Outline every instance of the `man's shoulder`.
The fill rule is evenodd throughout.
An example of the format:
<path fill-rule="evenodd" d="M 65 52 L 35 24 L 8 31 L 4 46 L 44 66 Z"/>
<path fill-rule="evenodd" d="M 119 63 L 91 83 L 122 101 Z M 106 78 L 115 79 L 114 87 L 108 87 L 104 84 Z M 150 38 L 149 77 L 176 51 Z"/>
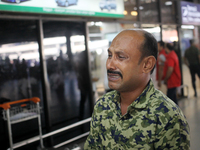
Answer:
<path fill-rule="evenodd" d="M 194 46 L 191 46 L 185 50 L 185 54 L 190 53 L 190 51 L 196 51 L 197 50 L 198 52 L 198 48 Z"/>
<path fill-rule="evenodd" d="M 181 115 L 182 115 L 181 111 L 177 104 L 176 105 L 173 101 L 160 91 L 156 89 L 155 96 L 151 97 L 151 98 L 149 106 L 150 108 L 152 113 L 155 114 L 160 117 L 165 117 L 163 116 L 172 117 L 178 115 L 181 113 Z"/>

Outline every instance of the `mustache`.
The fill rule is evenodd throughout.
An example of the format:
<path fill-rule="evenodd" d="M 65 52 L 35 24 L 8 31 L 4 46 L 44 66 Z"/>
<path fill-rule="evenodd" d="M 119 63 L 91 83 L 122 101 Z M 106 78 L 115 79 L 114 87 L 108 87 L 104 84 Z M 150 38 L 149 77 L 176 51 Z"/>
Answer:
<path fill-rule="evenodd" d="M 121 73 L 117 71 L 107 70 L 107 75 L 109 73 L 113 74 L 117 74 L 120 75 L 121 78 L 123 78 L 122 74 Z"/>

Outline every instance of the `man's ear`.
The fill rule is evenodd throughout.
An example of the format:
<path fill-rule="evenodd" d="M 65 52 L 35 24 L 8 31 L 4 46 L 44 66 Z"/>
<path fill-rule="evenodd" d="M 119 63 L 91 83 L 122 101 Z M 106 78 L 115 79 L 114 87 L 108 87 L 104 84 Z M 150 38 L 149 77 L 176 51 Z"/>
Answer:
<path fill-rule="evenodd" d="M 154 67 L 156 63 L 156 60 L 154 56 L 149 56 L 145 58 L 143 62 L 143 73 L 147 73 L 151 72 L 151 71 Z"/>

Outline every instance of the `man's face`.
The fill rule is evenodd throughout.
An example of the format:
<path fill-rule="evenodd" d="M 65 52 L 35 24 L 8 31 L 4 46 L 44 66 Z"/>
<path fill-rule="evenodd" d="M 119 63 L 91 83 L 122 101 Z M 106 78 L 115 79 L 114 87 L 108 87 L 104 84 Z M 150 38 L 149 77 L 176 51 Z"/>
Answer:
<path fill-rule="evenodd" d="M 141 53 L 139 49 L 142 42 L 143 42 L 144 38 L 142 34 L 134 31 L 127 31 L 129 32 L 125 31 L 117 35 L 117 36 L 113 41 L 110 46 L 108 50 L 108 57 L 106 65 L 108 72 L 108 84 L 110 88 L 116 90 L 120 92 L 129 91 L 135 90 L 139 85 L 142 78 L 142 73 L 141 69 L 142 67 L 140 63 L 139 65 L 140 56 L 141 58 Z"/>

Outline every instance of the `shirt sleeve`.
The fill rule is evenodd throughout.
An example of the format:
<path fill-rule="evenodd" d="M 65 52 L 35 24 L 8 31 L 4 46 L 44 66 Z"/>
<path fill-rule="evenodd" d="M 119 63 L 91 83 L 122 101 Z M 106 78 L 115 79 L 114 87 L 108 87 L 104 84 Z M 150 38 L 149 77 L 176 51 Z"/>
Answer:
<path fill-rule="evenodd" d="M 166 57 L 162 54 L 160 54 L 158 60 L 159 60 L 158 63 L 160 65 L 164 65 L 165 61 L 166 61 Z"/>
<path fill-rule="evenodd" d="M 170 67 L 174 67 L 175 63 L 175 62 L 172 58 L 168 58 L 167 62 L 167 66 Z"/>
<path fill-rule="evenodd" d="M 189 130 L 189 126 L 185 118 L 186 117 L 175 116 L 160 130 L 158 128 L 157 137 L 156 135 L 155 149 L 160 150 L 177 149 L 185 150 L 189 150 L 190 148 L 190 141 Z"/>

